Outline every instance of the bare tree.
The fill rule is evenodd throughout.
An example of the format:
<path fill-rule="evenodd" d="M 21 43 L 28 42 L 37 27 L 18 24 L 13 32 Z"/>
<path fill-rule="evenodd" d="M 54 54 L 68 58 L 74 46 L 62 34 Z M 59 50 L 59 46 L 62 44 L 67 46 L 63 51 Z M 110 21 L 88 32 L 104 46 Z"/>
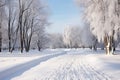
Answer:
<path fill-rule="evenodd" d="M 2 34 L 1 30 L 2 26 L 2 11 L 0 11 L 0 18 L 1 16 L 0 21 L 0 53 L 2 49 Z"/>
<path fill-rule="evenodd" d="M 45 43 L 46 36 L 45 33 L 45 28 L 48 23 L 47 20 L 47 14 L 46 13 L 48 12 L 45 12 L 45 7 L 42 6 L 44 5 L 39 5 L 42 3 L 38 1 L 40 0 L 35 0 L 37 1 L 33 1 L 33 3 L 31 5 L 29 10 L 27 10 L 28 12 L 27 11 L 28 17 L 28 19 L 26 21 L 27 25 L 24 26 L 24 30 L 27 30 L 23 32 L 27 32 L 23 34 L 27 36 L 24 36 L 24 45 L 26 50 L 26 47 L 29 51 L 30 47 L 32 38 L 33 35 L 37 35 L 37 39 L 36 37 L 37 41 L 37 43 L 36 43 L 38 47 L 38 51 L 39 50 L 44 47 L 43 46 Z M 27 16 L 26 17 L 27 19 Z M 28 28 L 25 28 L 26 27 Z"/>
<path fill-rule="evenodd" d="M 4 37 L 4 44 L 7 44 L 7 48 L 9 49 L 9 52 L 12 52 L 17 45 L 18 48 L 19 46 L 22 53 L 24 49 L 28 52 L 30 49 L 31 42 L 32 40 L 32 36 L 37 34 L 41 34 L 40 31 L 41 33 L 40 27 L 43 27 L 44 31 L 46 26 L 47 21 L 46 6 L 43 6 L 45 5 L 41 3 L 41 0 L 4 0 L 3 1 L 7 2 L 4 4 L 6 4 L 4 8 L 3 7 L 3 2 L 1 2 L 2 0 L 0 1 L 0 29 L 2 29 L 3 19 L 3 15 L 7 16 L 4 18 L 4 33 L 6 34 L 7 32 L 7 38 L 6 35 Z M 2 32 L 0 34 L 1 37 L 0 44 L 2 48 Z M 2 13 L 5 12 L 5 14 Z M 5 9 L 4 11 L 2 10 Z M 0 30 L 1 31 L 3 31 L 3 30 Z"/>
<path fill-rule="evenodd" d="M 34 23 L 34 17 L 30 19 L 29 17 L 30 17 L 29 13 L 31 13 L 27 11 L 26 15 L 24 16 L 25 20 L 24 20 L 23 33 L 24 46 L 27 53 L 30 49 L 30 45 L 33 33 Z"/>
<path fill-rule="evenodd" d="M 24 48 L 24 31 L 23 33 L 24 29 L 23 31 L 24 27 L 23 29 L 24 25 L 22 25 L 26 22 L 23 21 L 24 14 L 26 10 L 27 11 L 30 7 L 31 5 L 33 0 L 27 1 L 29 0 L 23 1 L 25 0 L 19 0 L 19 15 L 18 24 L 20 36 L 20 44 L 21 54 L 23 52 Z"/>
<path fill-rule="evenodd" d="M 4 7 L 3 6 L 5 5 L 4 0 L 0 0 L 0 53 L 2 50 L 2 27 L 3 17 L 4 15 L 3 16 L 4 12 Z"/>
<path fill-rule="evenodd" d="M 63 48 L 64 46 L 64 44 L 62 34 L 56 33 L 52 34 L 50 34 L 50 48 L 54 48 L 52 49 L 59 48 Z"/>
<path fill-rule="evenodd" d="M 11 0 L 6 0 L 6 6 L 5 6 L 7 10 L 6 12 L 7 18 L 7 22 L 8 26 L 7 24 L 8 30 L 8 43 L 9 45 L 8 46 L 9 52 L 12 52 L 14 48 L 14 46 L 16 42 L 16 37 L 15 39 L 16 33 L 17 31 L 18 33 L 18 29 L 14 26 L 16 26 L 16 23 L 15 23 L 17 19 L 16 18 L 17 14 L 16 13 L 17 9 L 15 8 L 18 7 L 14 5 L 16 4 L 14 0 L 10 1 Z M 8 12 L 7 13 L 7 11 L 8 11 Z"/>

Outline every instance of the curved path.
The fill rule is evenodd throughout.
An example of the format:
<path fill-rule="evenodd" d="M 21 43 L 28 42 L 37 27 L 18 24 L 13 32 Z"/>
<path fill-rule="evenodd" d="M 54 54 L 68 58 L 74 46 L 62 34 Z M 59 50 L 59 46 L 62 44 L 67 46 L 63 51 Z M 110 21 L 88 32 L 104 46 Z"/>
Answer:
<path fill-rule="evenodd" d="M 31 61 L 21 64 L 20 64 L 16 66 L 12 67 L 0 72 L 0 80 L 10 80 L 14 77 L 19 76 L 26 71 L 38 65 L 42 62 L 44 62 L 50 59 L 51 58 L 56 57 L 62 55 L 66 53 L 65 51 L 61 51 L 63 52 L 53 53 L 52 54 L 42 57 L 41 57 L 37 59 L 35 59 Z"/>

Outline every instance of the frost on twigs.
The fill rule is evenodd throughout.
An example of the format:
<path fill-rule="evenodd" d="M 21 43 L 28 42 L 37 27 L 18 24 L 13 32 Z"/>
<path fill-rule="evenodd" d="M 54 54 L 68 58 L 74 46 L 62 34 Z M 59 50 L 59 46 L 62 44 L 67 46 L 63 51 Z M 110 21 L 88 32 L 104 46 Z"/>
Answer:
<path fill-rule="evenodd" d="M 86 5 L 85 6 L 85 15 L 86 23 L 87 21 L 90 25 L 91 30 L 94 35 L 97 36 L 98 40 L 98 41 L 102 41 L 100 40 L 104 41 L 104 38 L 107 34 L 107 38 L 111 38 L 109 43 L 109 41 L 106 41 L 108 42 L 104 45 L 108 44 L 110 45 L 109 50 L 113 49 L 111 48 L 114 47 L 114 41 L 119 39 L 116 38 L 120 37 L 117 35 L 119 35 L 120 21 L 120 0 L 84 0 L 84 3 L 83 0 L 77 0 L 80 2 L 82 1 L 82 4 Z M 110 53 L 113 53 L 114 50 L 111 52 L 108 51 L 108 55 Z M 108 50 L 107 47 L 106 45 L 106 50 Z M 114 35 L 113 33 L 114 30 Z"/>

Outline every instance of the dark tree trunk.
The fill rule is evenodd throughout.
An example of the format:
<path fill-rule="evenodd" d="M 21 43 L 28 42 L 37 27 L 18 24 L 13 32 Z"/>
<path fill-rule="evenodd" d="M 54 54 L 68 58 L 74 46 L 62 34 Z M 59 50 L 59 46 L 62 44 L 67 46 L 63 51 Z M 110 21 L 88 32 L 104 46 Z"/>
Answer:
<path fill-rule="evenodd" d="M 96 38 L 93 48 L 93 50 L 97 51 L 97 44 L 98 42 Z"/>
<path fill-rule="evenodd" d="M 41 49 L 42 48 L 38 47 L 38 50 L 41 51 Z"/>
<path fill-rule="evenodd" d="M 2 32 L 0 32 L 0 53 L 2 50 Z M 0 28 L 1 28 L 1 27 L 0 26 Z"/>
<path fill-rule="evenodd" d="M 96 44 L 94 47 L 93 45 L 93 50 L 96 51 L 97 51 L 97 49 Z"/>
<path fill-rule="evenodd" d="M 23 39 L 23 24 L 22 26 L 23 20 L 22 21 L 23 17 L 23 11 L 20 7 L 19 20 L 19 27 L 20 39 L 20 45 L 21 53 L 23 53 L 24 46 L 23 43 L 24 42 Z"/>
<path fill-rule="evenodd" d="M 2 14 L 4 13 L 0 12 L 0 18 L 1 16 L 0 21 L 0 53 L 2 50 L 2 30 L 1 32 L 2 24 Z"/>
<path fill-rule="evenodd" d="M 40 39 L 39 41 L 38 39 L 37 46 L 39 51 L 41 51 Z"/>
<path fill-rule="evenodd" d="M 21 49 L 21 53 L 23 53 L 23 35 L 22 30 L 22 26 L 20 26 L 20 41 Z"/>
<path fill-rule="evenodd" d="M 10 53 L 11 49 L 11 29 L 10 31 L 11 25 L 10 26 L 11 21 L 11 17 L 9 16 L 11 16 L 9 11 L 9 15 L 8 28 L 8 40 L 9 46 L 8 44 L 9 50 Z"/>
<path fill-rule="evenodd" d="M 104 43 L 106 54 L 108 53 L 107 50 L 107 44 L 108 44 L 107 40 L 107 36 L 105 34 L 104 39 Z"/>

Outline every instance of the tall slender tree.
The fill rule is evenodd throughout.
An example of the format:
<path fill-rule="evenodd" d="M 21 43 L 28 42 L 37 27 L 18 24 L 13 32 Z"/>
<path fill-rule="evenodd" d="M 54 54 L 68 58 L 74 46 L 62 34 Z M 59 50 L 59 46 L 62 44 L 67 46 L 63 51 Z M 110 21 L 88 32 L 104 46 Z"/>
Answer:
<path fill-rule="evenodd" d="M 4 8 L 5 2 L 4 0 L 0 0 L 0 53 L 2 50 L 2 26 L 3 18 L 4 14 L 3 16 L 4 12 Z"/>

